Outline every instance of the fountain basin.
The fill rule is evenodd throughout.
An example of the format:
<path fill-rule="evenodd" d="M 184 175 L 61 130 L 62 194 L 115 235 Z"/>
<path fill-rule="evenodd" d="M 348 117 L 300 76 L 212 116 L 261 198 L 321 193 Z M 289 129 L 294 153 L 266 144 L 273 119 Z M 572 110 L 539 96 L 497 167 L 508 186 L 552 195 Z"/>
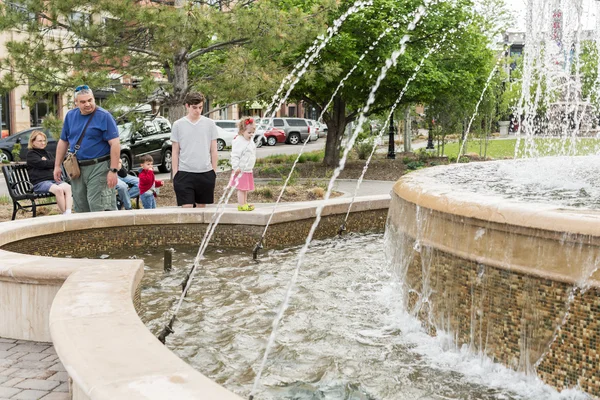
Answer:
<path fill-rule="evenodd" d="M 560 390 L 576 386 L 595 396 L 600 395 L 597 339 L 600 333 L 600 307 L 598 266 L 600 235 L 600 212 L 591 207 L 577 208 L 556 200 L 545 201 L 536 188 L 532 188 L 534 201 L 515 194 L 523 181 L 510 186 L 511 168 L 524 168 L 539 174 L 561 176 L 569 167 L 557 160 L 543 161 L 546 170 L 540 171 L 538 161 L 506 161 L 430 168 L 406 175 L 394 186 L 389 216 L 388 236 L 395 273 L 403 281 L 406 305 L 434 336 L 440 329 L 451 333 L 456 346 L 469 346 L 472 351 L 482 353 L 514 369 L 536 374 L 544 381 Z M 571 200 L 570 192 L 579 190 L 575 181 L 563 182 L 559 180 L 551 191 L 556 194 L 562 184 L 566 199 Z M 553 172 L 550 166 L 553 162 L 562 172 Z M 498 182 L 496 194 L 490 182 Z M 575 164 L 585 165 L 587 160 L 577 160 Z M 579 186 L 587 187 L 584 179 Z"/>
<path fill-rule="evenodd" d="M 141 246 L 200 243 L 205 231 L 215 212 L 214 207 L 203 210 L 172 209 L 123 211 L 47 217 L 2 223 L 0 234 L 0 337 L 45 341 L 52 341 L 59 357 L 73 381 L 72 387 L 73 399 L 195 399 L 200 398 L 233 399 L 238 397 L 205 377 L 174 355 L 149 332 L 139 318 L 135 306 L 139 301 L 139 283 L 143 274 L 143 262 L 139 260 L 94 260 L 67 258 L 84 256 L 111 248 L 131 248 Z M 321 202 L 282 205 L 277 209 L 264 242 L 265 248 L 303 243 Z M 233 208 L 225 211 L 210 243 L 218 246 L 251 247 L 258 241 L 271 214 L 271 208 L 260 208 L 251 213 L 239 213 Z M 389 195 L 360 197 L 354 204 L 348 222 L 348 231 L 383 231 L 389 202 Z M 336 199 L 325 203 L 323 211 L 324 218 L 314 237 L 330 237 L 336 234 L 350 204 L 351 199 Z"/>

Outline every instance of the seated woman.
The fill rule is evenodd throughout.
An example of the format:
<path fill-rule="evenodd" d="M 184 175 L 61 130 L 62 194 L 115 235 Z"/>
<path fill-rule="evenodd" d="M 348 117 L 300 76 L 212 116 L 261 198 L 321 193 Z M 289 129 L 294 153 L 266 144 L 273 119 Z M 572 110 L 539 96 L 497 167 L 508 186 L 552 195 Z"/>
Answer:
<path fill-rule="evenodd" d="M 58 208 L 62 214 L 70 214 L 73 201 L 72 196 L 71 188 L 69 184 L 65 182 L 56 182 L 53 177 L 54 165 L 54 157 L 45 150 L 47 143 L 47 137 L 43 132 L 35 130 L 31 133 L 28 144 L 28 150 L 26 162 L 30 181 L 33 185 L 33 189 L 35 193 L 44 193 L 49 192 L 55 195 Z"/>

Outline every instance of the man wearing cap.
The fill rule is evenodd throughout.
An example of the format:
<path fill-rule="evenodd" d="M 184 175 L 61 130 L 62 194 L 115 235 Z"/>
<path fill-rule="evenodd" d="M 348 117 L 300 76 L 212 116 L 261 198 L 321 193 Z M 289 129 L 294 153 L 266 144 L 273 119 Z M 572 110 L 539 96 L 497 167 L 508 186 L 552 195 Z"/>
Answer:
<path fill-rule="evenodd" d="M 54 179 L 58 182 L 61 177 L 61 164 L 67 152 L 75 152 L 80 167 L 81 175 L 71 181 L 74 208 L 77 213 L 96 211 L 116 210 L 116 198 L 114 189 L 118 180 L 117 175 L 120 156 L 120 143 L 117 125 L 115 120 L 109 112 L 96 105 L 92 91 L 86 84 L 75 88 L 74 99 L 76 108 L 69 111 L 66 115 L 60 139 L 57 145 L 54 172 Z M 83 140 L 79 140 L 83 132 Z"/>

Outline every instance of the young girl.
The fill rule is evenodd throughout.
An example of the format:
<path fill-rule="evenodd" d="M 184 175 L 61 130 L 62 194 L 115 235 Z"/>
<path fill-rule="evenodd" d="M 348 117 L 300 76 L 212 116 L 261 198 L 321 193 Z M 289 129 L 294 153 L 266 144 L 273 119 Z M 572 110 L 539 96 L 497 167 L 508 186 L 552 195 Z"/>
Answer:
<path fill-rule="evenodd" d="M 254 206 L 247 203 L 248 192 L 254 190 L 254 181 L 252 171 L 256 161 L 256 147 L 252 137 L 255 130 L 255 126 L 253 118 L 245 117 L 238 124 L 239 134 L 233 139 L 231 155 L 232 175 L 228 186 L 237 188 L 238 206 L 238 211 L 250 211 L 254 210 Z"/>
<path fill-rule="evenodd" d="M 71 208 L 73 203 L 71 185 L 65 182 L 56 182 L 53 175 L 54 167 L 54 157 L 45 149 L 47 145 L 47 136 L 41 131 L 36 130 L 31 133 L 28 144 L 27 163 L 27 168 L 30 180 L 33 185 L 33 189 L 35 193 L 40 193 L 49 192 L 55 195 L 57 205 L 61 213 L 66 215 L 71 213 Z"/>

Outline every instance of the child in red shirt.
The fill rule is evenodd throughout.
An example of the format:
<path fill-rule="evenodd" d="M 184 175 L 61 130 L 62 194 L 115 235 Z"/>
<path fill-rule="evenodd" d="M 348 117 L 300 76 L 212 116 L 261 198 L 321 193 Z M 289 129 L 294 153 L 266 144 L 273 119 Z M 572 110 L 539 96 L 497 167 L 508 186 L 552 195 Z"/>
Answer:
<path fill-rule="evenodd" d="M 141 164 L 142 170 L 139 174 L 139 188 L 141 201 L 144 209 L 152 209 L 156 208 L 156 202 L 155 198 L 157 193 L 156 188 L 163 186 L 163 182 L 160 180 L 155 180 L 153 168 L 153 158 L 149 155 L 145 155 L 141 157 Z"/>

